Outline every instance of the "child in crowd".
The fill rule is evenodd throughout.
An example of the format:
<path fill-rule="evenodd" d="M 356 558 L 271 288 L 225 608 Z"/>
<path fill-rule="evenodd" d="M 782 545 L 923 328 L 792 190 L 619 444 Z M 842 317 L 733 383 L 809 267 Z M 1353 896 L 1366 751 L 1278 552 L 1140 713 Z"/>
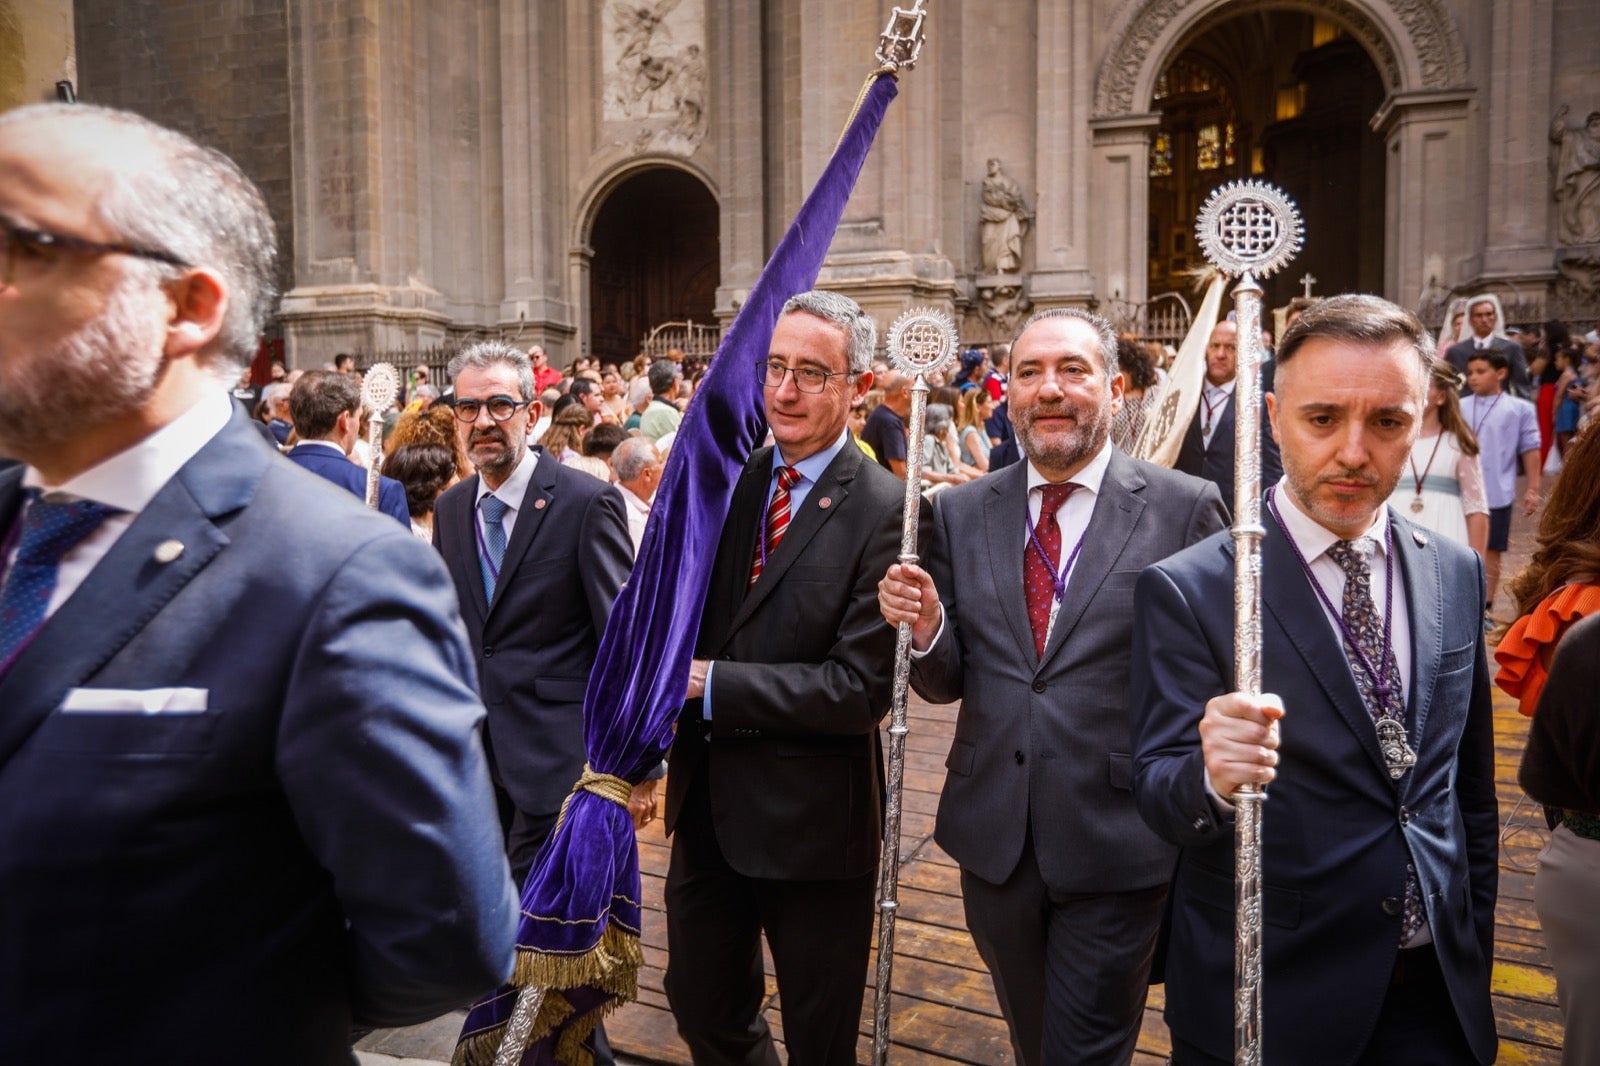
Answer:
<path fill-rule="evenodd" d="M 1462 411 L 1479 442 L 1487 499 L 1490 509 L 1490 525 L 1485 562 L 1488 604 L 1492 611 L 1499 582 L 1502 554 L 1507 548 L 1519 461 L 1528 481 L 1523 501 L 1524 512 L 1530 515 L 1536 510 L 1541 492 L 1540 436 L 1534 404 L 1503 392 L 1510 365 L 1506 356 L 1497 349 L 1474 350 L 1466 368 L 1470 395 L 1462 400 Z"/>

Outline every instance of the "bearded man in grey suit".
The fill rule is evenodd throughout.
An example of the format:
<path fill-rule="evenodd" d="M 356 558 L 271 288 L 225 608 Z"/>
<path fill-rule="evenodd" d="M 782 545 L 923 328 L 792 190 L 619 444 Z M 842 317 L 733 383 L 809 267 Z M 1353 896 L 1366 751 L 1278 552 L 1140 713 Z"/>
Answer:
<path fill-rule="evenodd" d="M 1126 1064 L 1134 1052 L 1175 851 L 1141 823 L 1130 792 L 1129 684 L 1133 585 L 1141 569 L 1224 527 L 1227 515 L 1212 483 L 1127 457 L 1109 442 L 1109 425 L 1122 397 L 1114 334 L 1105 319 L 1076 309 L 1052 309 L 1032 316 L 1014 341 L 1010 410 L 1026 462 L 939 495 L 926 568 L 896 564 L 880 584 L 880 609 L 888 622 L 913 624 L 912 684 L 926 700 L 962 701 L 937 820 L 936 841 L 960 864 L 967 923 L 995 984 L 1019 1063 Z"/>

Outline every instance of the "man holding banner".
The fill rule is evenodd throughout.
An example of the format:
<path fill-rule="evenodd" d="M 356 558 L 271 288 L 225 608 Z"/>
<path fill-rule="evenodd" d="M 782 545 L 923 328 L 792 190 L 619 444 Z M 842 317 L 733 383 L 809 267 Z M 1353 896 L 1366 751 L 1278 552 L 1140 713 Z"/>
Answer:
<path fill-rule="evenodd" d="M 765 996 L 760 939 L 765 930 L 782 994 L 787 1059 L 794 1064 L 854 1062 L 872 924 L 884 785 L 877 729 L 890 704 L 895 634 L 878 619 L 875 585 L 900 548 L 904 485 L 851 443 L 847 413 L 871 386 L 876 326 L 854 301 L 837 294 L 811 290 L 785 303 L 766 356 L 739 372 L 759 375 L 775 447 L 755 449 L 735 487 L 713 567 L 684 705 L 670 759 L 665 827 L 675 837 L 666 888 L 669 960 L 664 986 L 679 1028 L 697 1063 L 778 1063 L 761 1007 Z"/>

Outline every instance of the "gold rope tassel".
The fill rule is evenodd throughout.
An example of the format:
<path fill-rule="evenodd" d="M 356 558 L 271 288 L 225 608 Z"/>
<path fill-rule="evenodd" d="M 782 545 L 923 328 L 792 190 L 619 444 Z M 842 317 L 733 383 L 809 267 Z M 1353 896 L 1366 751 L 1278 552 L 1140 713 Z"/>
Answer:
<path fill-rule="evenodd" d="M 889 65 L 884 65 L 868 74 L 865 80 L 836 140 L 833 151 L 837 152 L 844 136 L 854 121 L 873 83 L 879 78 L 885 76 L 897 78 L 897 67 Z"/>

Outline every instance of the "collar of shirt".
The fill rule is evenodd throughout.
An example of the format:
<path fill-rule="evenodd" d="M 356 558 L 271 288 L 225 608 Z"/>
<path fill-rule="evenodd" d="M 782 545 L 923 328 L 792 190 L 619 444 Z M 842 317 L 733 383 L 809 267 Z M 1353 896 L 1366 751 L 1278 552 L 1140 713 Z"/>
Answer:
<path fill-rule="evenodd" d="M 1236 388 L 1236 378 L 1219 385 L 1213 384 L 1208 380 L 1204 380 L 1204 395 L 1213 403 L 1223 397 L 1230 397 Z"/>
<path fill-rule="evenodd" d="M 626 486 L 617 482 L 615 486 L 617 488 L 627 506 L 638 513 L 649 514 L 651 503 L 642 499 Z"/>
<path fill-rule="evenodd" d="M 790 491 L 790 514 L 797 517 L 801 507 L 812 488 L 850 439 L 849 429 L 847 424 L 838 438 L 832 445 L 793 464 L 800 475 L 800 480 Z M 774 445 L 771 456 L 767 497 L 769 503 L 777 487 L 776 475 L 778 467 L 783 464 L 781 451 Z"/>
<path fill-rule="evenodd" d="M 542 447 L 530 446 L 525 449 L 521 460 L 506 481 L 494 490 L 489 490 L 479 475 L 479 494 L 475 502 L 475 515 L 481 531 L 483 521 L 481 508 L 477 506 L 485 496 L 492 495 L 507 505 L 507 511 L 502 521 L 508 540 L 513 530 L 520 506 L 525 496 Z"/>
<path fill-rule="evenodd" d="M 349 454 L 344 451 L 342 447 L 332 441 L 320 439 L 314 440 L 301 440 L 296 444 L 296 448 L 305 447 L 321 447 L 332 451 L 342 458 L 349 459 Z"/>
<path fill-rule="evenodd" d="M 1069 480 L 1080 487 L 1071 494 L 1057 513 L 1057 522 L 1062 534 L 1062 555 L 1059 562 L 1064 567 L 1072 550 L 1086 529 L 1110 461 L 1113 446 L 1108 438 L 1097 454 Z M 1043 486 L 1051 483 L 1028 459 L 1027 469 L 1028 526 L 1020 532 L 1025 545 L 1029 542 L 1028 530 L 1037 525 L 1043 502 Z"/>

